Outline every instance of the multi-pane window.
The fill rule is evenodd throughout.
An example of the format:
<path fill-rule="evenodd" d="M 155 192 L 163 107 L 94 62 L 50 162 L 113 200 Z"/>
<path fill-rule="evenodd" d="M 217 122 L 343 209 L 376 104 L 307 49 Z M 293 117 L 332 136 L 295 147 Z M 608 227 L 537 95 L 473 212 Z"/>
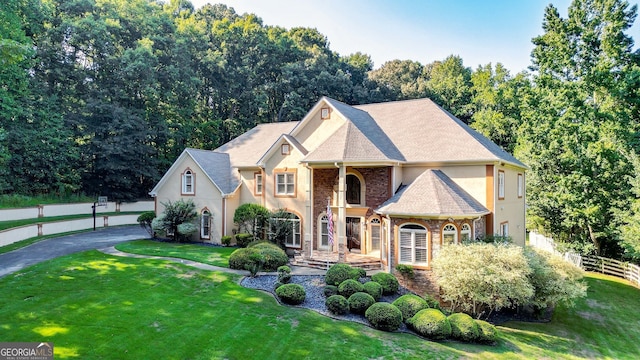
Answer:
<path fill-rule="evenodd" d="M 499 171 L 498 174 L 498 198 L 500 199 L 504 199 L 505 197 L 505 174 L 503 171 Z"/>
<path fill-rule="evenodd" d="M 183 173 L 182 180 L 182 193 L 185 194 L 194 194 L 194 176 L 191 170 L 187 170 Z"/>
<path fill-rule="evenodd" d="M 500 224 L 500 235 L 505 236 L 509 236 L 509 226 L 508 222 L 505 222 Z"/>
<path fill-rule="evenodd" d="M 210 239 L 211 233 L 211 215 L 209 211 L 208 210 L 204 210 L 201 215 L 201 238 L 206 239 Z"/>
<path fill-rule="evenodd" d="M 276 173 L 276 195 L 295 195 L 295 173 Z"/>
<path fill-rule="evenodd" d="M 320 241 L 320 247 L 323 248 L 328 248 L 329 244 L 328 222 L 328 218 L 327 215 L 323 215 L 320 219 L 320 235 L 319 233 Z"/>
<path fill-rule="evenodd" d="M 257 195 L 261 195 L 263 190 L 263 178 L 261 173 L 256 173 L 254 177 L 255 187 L 255 194 Z"/>
<path fill-rule="evenodd" d="M 380 250 L 381 240 L 381 224 L 380 219 L 376 218 L 374 218 L 370 220 L 371 232 L 371 251 Z"/>
<path fill-rule="evenodd" d="M 458 239 L 457 228 L 452 224 L 448 224 L 443 227 L 442 234 L 442 241 L 443 245 L 457 244 L 458 243 Z"/>
<path fill-rule="evenodd" d="M 426 265 L 428 264 L 427 253 L 428 249 L 427 244 L 427 231 L 423 226 L 412 224 L 401 226 L 400 231 L 399 262 L 405 264 Z"/>
<path fill-rule="evenodd" d="M 462 238 L 460 239 L 463 244 L 466 243 L 470 242 L 472 238 L 471 235 L 471 228 L 468 223 L 467 225 L 466 223 L 461 226 L 460 237 Z"/>

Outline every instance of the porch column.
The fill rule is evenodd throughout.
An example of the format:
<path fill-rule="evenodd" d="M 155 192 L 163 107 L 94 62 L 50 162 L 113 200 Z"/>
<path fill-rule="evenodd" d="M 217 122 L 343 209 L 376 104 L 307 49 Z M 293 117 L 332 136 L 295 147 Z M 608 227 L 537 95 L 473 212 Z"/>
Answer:
<path fill-rule="evenodd" d="M 313 230 L 315 219 L 314 220 L 313 197 L 313 169 L 306 165 L 307 170 L 308 182 L 306 193 L 306 212 L 308 216 L 307 221 L 304 221 L 304 256 L 308 258 L 313 258 L 313 241 L 314 237 Z"/>
<path fill-rule="evenodd" d="M 338 239 L 338 262 L 346 262 L 346 255 L 345 251 L 346 245 L 346 210 L 345 206 L 346 200 L 345 196 L 346 182 L 346 169 L 343 163 L 339 168 L 338 198 L 338 218 L 336 222 L 337 231 Z"/>

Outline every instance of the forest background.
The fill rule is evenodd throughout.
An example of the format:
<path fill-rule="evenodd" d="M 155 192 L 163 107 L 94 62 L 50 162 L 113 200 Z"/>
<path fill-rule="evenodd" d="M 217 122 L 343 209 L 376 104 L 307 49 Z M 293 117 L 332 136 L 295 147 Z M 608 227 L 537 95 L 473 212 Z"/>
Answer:
<path fill-rule="evenodd" d="M 428 97 L 527 164 L 527 228 L 542 231 L 573 250 L 640 262 L 640 138 L 640 53 L 633 51 L 633 38 L 626 33 L 636 20 L 637 8 L 621 0 L 574 0 L 563 18 L 552 4 L 546 8 L 541 35 L 534 38 L 529 71 L 513 74 L 499 63 L 469 68 L 455 55 L 425 65 L 411 60 L 392 60 L 374 70 L 371 57 L 360 52 L 343 56 L 329 49 L 329 39 L 313 28 L 265 26 L 256 14 L 239 14 L 225 5 L 206 5 L 197 9 L 187 0 L 174 0 L 164 3 L 147 0 L 5 0 L 0 8 L 0 194 L 70 194 L 103 195 L 120 202 L 144 198 L 185 147 L 214 149 L 260 123 L 300 120 L 320 97 L 328 96 L 351 105 Z"/>

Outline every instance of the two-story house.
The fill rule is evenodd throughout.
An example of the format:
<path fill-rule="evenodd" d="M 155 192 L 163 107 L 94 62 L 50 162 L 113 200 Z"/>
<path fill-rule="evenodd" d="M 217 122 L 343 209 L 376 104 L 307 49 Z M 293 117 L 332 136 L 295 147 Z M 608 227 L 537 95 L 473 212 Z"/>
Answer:
<path fill-rule="evenodd" d="M 291 213 L 291 234 L 285 243 L 288 247 L 300 250 L 308 259 L 321 254 L 339 253 L 342 259 L 349 250 L 377 258 L 389 269 L 400 263 L 428 269 L 432 260 L 443 246 L 494 234 L 510 236 L 516 244 L 525 245 L 525 165 L 495 144 L 428 99 L 422 99 L 352 106 L 324 97 L 298 122 L 261 124 L 213 151 L 186 149 L 150 193 L 156 199 L 156 213 L 163 212 L 162 202 L 192 197 L 202 215 L 199 239 L 218 243 L 222 235 L 233 234 L 233 212 L 242 203 L 258 203 L 269 209 L 284 209 Z M 329 220 L 333 220 L 333 245 L 328 234 Z M 333 219 L 326 216 L 329 208 Z"/>

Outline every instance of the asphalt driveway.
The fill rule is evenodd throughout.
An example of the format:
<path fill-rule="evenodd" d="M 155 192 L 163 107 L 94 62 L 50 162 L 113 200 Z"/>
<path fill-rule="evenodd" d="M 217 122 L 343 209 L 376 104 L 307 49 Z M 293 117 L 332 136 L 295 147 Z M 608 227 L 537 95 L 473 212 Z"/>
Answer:
<path fill-rule="evenodd" d="M 139 239 L 149 238 L 149 234 L 137 224 L 133 226 L 105 228 L 94 231 L 47 239 L 31 245 L 12 251 L 8 253 L 0 254 L 0 277 L 13 273 L 31 265 L 65 255 L 88 250 L 105 248 L 110 247 L 122 242 Z"/>

